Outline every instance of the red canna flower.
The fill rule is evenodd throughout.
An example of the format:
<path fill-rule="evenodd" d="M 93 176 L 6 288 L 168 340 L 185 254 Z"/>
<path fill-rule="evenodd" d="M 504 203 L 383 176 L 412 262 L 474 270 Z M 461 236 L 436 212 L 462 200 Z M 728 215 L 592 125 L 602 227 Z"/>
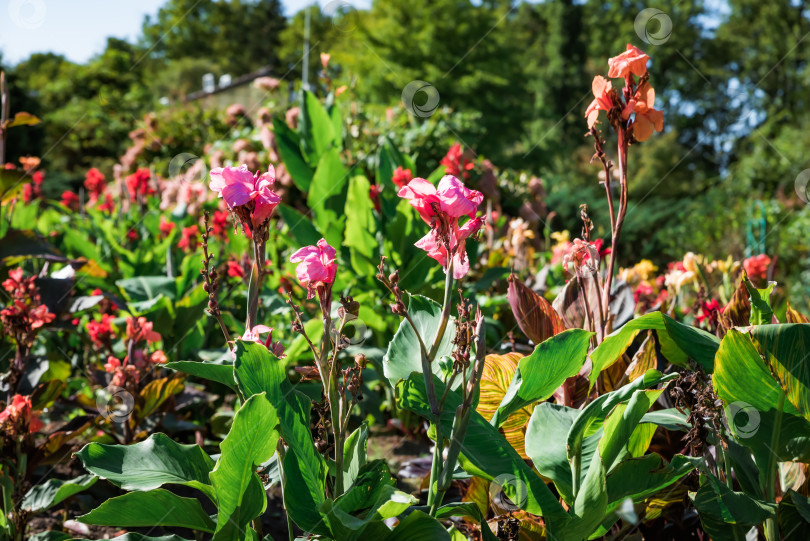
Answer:
<path fill-rule="evenodd" d="M 188 252 L 196 250 L 199 244 L 198 236 L 199 234 L 199 230 L 197 224 L 183 228 L 180 241 L 178 243 L 178 248 Z"/>
<path fill-rule="evenodd" d="M 445 156 L 440 163 L 445 166 L 445 174 L 457 177 L 461 177 L 466 180 L 469 178 L 469 171 L 474 168 L 474 163 L 465 156 L 460 143 L 455 143 L 450 148 Z"/>
<path fill-rule="evenodd" d="M 412 174 L 410 169 L 403 169 L 400 165 L 394 172 L 392 179 L 392 182 L 398 187 L 396 188 L 401 188 L 408 184 L 413 178 Z"/>
<path fill-rule="evenodd" d="M 61 204 L 73 210 L 78 210 L 79 206 L 79 199 L 78 195 L 71 191 L 67 190 L 62 193 L 61 199 Z"/>
<path fill-rule="evenodd" d="M 133 200 L 137 200 L 155 194 L 155 189 L 150 185 L 151 173 L 148 168 L 138 168 L 136 172 L 126 177 L 126 183 L 130 196 Z"/>
<path fill-rule="evenodd" d="M 761 280 L 765 280 L 767 277 L 767 271 L 771 264 L 771 258 L 765 254 L 761 254 L 745 259 L 743 263 L 743 266 L 747 275 L 751 278 L 755 278 Z"/>
<path fill-rule="evenodd" d="M 241 264 L 230 259 L 227 263 L 227 274 L 229 277 L 241 279 L 245 277 L 245 271 Z"/>
<path fill-rule="evenodd" d="M 96 168 L 90 168 L 86 174 L 84 185 L 89 195 L 89 203 L 94 204 L 104 192 L 106 188 L 105 176 Z"/>
<path fill-rule="evenodd" d="M 159 225 L 159 229 L 161 234 L 164 238 L 169 236 L 169 235 L 174 229 L 176 225 L 174 222 L 166 220 L 164 216 L 161 216 Z"/>
<path fill-rule="evenodd" d="M 17 394 L 0 414 L 0 428 L 11 434 L 17 434 L 27 432 L 32 434 L 41 430 L 44 426 L 38 415 L 34 412 L 30 397 Z"/>

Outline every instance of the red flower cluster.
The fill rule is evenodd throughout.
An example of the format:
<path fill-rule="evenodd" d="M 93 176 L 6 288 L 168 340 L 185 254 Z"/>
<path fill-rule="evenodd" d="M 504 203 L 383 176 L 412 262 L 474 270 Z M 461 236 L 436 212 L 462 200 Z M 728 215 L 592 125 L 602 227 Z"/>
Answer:
<path fill-rule="evenodd" d="M 178 243 L 178 247 L 183 250 L 188 252 L 192 252 L 197 249 L 199 242 L 198 238 L 199 230 L 197 224 L 183 228 L 180 241 Z"/>
<path fill-rule="evenodd" d="M 84 185 L 89 195 L 89 203 L 93 204 L 104 194 L 106 187 L 105 176 L 96 168 L 91 168 L 87 173 L 85 178 Z"/>
<path fill-rule="evenodd" d="M 25 184 L 22 189 L 22 197 L 24 202 L 28 203 L 35 199 L 40 198 L 42 194 L 41 186 L 44 180 L 44 173 L 40 171 L 37 171 L 32 174 L 32 183 Z"/>
<path fill-rule="evenodd" d="M 457 177 L 461 177 L 465 180 L 469 179 L 469 171 L 474 168 L 474 163 L 465 156 L 460 143 L 455 143 L 450 148 L 445 156 L 440 163 L 445 166 L 445 173 Z"/>
<path fill-rule="evenodd" d="M 700 307 L 701 313 L 695 317 L 698 323 L 702 323 L 707 319 L 712 327 L 717 326 L 718 322 L 719 314 L 723 312 L 723 307 L 721 307 L 717 299 L 712 299 L 709 301 L 703 301 Z"/>
<path fill-rule="evenodd" d="M 150 184 L 151 174 L 148 168 L 138 168 L 135 173 L 132 174 L 127 177 L 125 182 L 131 197 L 134 200 L 156 194 L 154 189 Z"/>
<path fill-rule="evenodd" d="M 22 267 L 9 271 L 9 278 L 2 283 L 3 288 L 9 293 L 13 301 L 0 312 L 0 321 L 4 333 L 15 339 L 19 346 L 31 347 L 39 329 L 44 325 L 51 322 L 55 319 L 55 315 L 49 312 L 47 306 L 41 303 L 39 291 L 34 282 L 35 277 L 23 278 Z"/>
<path fill-rule="evenodd" d="M 755 278 L 759 280 L 765 280 L 767 277 L 767 273 L 772 261 L 770 257 L 765 254 L 761 254 L 756 256 L 751 257 L 744 260 L 743 265 L 745 271 L 749 278 Z"/>
<path fill-rule="evenodd" d="M 74 211 L 78 210 L 79 206 L 79 199 L 78 195 L 71 191 L 67 190 L 62 193 L 61 199 L 61 204 L 70 209 Z"/>
<path fill-rule="evenodd" d="M 0 428 L 4 432 L 8 433 L 13 436 L 26 433 L 35 433 L 39 431 L 43 428 L 43 424 L 38 415 L 34 412 L 30 397 L 17 394 L 0 414 Z"/>
<path fill-rule="evenodd" d="M 408 184 L 413 178 L 412 173 L 410 169 L 404 169 L 400 166 L 395 170 L 392 178 L 392 182 L 398 187 L 396 188 L 401 188 Z"/>
<path fill-rule="evenodd" d="M 115 210 L 115 205 L 112 196 L 108 193 L 105 194 L 104 202 L 96 207 L 98 211 L 104 212 L 108 214 L 112 214 Z"/>
<path fill-rule="evenodd" d="M 159 229 L 161 234 L 164 238 L 169 236 L 175 227 L 175 223 L 171 221 L 166 220 L 164 216 L 161 216 L 159 225 Z"/>
<path fill-rule="evenodd" d="M 238 262 L 230 259 L 227 263 L 227 274 L 229 277 L 241 279 L 245 277 L 245 271 L 242 265 Z"/>
<path fill-rule="evenodd" d="M 86 328 L 92 342 L 97 346 L 105 346 L 111 349 L 111 341 L 116 337 L 112 327 L 113 316 L 108 314 L 102 314 L 101 321 L 90 320 L 86 325 Z"/>
<path fill-rule="evenodd" d="M 211 225 L 213 229 L 213 235 L 223 240 L 223 241 L 227 240 L 228 230 L 228 223 L 229 213 L 226 211 L 217 210 L 213 213 Z"/>

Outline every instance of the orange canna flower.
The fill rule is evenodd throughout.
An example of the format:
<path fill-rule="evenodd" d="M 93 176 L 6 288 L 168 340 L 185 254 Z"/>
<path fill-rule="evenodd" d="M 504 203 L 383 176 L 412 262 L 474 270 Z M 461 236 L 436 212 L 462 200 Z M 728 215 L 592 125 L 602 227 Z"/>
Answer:
<path fill-rule="evenodd" d="M 614 101 L 610 94 L 613 89 L 612 84 L 609 80 L 597 75 L 592 82 L 592 90 L 595 98 L 591 103 L 586 110 L 585 115 L 587 119 L 589 129 L 595 125 L 600 110 L 607 111 L 611 110 L 614 106 Z"/>
<path fill-rule="evenodd" d="M 628 118 L 630 113 L 635 113 L 635 119 L 633 125 L 633 135 L 637 141 L 645 141 L 652 135 L 653 131 L 661 132 L 663 128 L 663 112 L 659 110 L 654 109 L 655 97 L 655 91 L 646 81 L 639 86 L 634 96 L 623 112 L 623 117 Z"/>
<path fill-rule="evenodd" d="M 640 77 L 646 73 L 647 69 L 646 65 L 650 57 L 642 51 L 631 44 L 627 44 L 627 50 L 619 55 L 615 57 L 610 58 L 608 62 L 609 66 L 608 78 L 622 78 L 631 73 L 636 76 Z"/>

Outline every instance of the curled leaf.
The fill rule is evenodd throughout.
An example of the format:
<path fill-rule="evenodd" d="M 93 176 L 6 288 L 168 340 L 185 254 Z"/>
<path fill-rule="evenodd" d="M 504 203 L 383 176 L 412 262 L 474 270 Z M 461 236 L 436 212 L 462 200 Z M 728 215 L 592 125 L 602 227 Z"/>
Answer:
<path fill-rule="evenodd" d="M 507 297 L 518 325 L 525 335 L 534 343 L 538 344 L 566 329 L 562 319 L 558 313 L 546 299 L 536 293 L 530 288 L 518 280 L 514 275 L 510 274 Z"/>

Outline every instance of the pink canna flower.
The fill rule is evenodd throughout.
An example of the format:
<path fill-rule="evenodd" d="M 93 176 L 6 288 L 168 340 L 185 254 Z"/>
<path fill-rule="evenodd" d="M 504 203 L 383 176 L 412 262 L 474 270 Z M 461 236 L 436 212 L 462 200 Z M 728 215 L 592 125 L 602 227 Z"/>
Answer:
<path fill-rule="evenodd" d="M 214 168 L 210 171 L 211 181 L 209 186 L 212 191 L 216 191 L 232 211 L 235 211 L 242 221 L 243 225 L 252 230 L 261 226 L 270 216 L 281 199 L 272 189 L 275 179 L 275 172 L 274 167 L 270 165 L 267 172 L 260 175 L 249 171 L 246 164 L 239 167 Z"/>
<path fill-rule="evenodd" d="M 647 63 L 650 57 L 642 51 L 628 43 L 626 51 L 615 57 L 610 58 L 608 62 L 609 66 L 608 78 L 624 78 L 630 74 L 640 77 L 646 73 L 647 69 Z"/>
<path fill-rule="evenodd" d="M 277 357 L 282 358 L 284 355 L 284 345 L 280 342 L 273 342 L 273 329 L 265 325 L 255 325 L 251 330 L 246 330 L 242 337 L 242 340 L 258 343 L 263 345 Z M 266 339 L 262 340 L 260 334 L 270 333 Z"/>
<path fill-rule="evenodd" d="M 453 261 L 453 278 L 458 279 L 463 278 L 469 271 L 469 261 L 466 254 L 465 243 L 466 239 L 477 232 L 486 220 L 482 216 L 469 220 L 460 227 L 456 226 L 451 234 L 449 246 Z M 440 263 L 447 273 L 449 261 L 447 248 L 439 238 L 435 231 L 432 230 L 414 245 L 426 251 L 428 256 Z"/>
<path fill-rule="evenodd" d="M 483 194 L 479 191 L 467 189 L 459 179 L 451 175 L 445 175 L 436 187 L 426 180 L 421 178 L 414 178 L 398 192 L 399 197 L 405 198 L 417 211 L 425 222 L 430 224 L 434 216 L 440 212 L 451 218 L 457 218 L 466 215 L 473 219 L 478 207 L 483 200 Z"/>
<path fill-rule="evenodd" d="M 307 246 L 300 249 L 290 256 L 290 262 L 299 263 L 296 270 L 297 279 L 308 289 L 308 298 L 313 298 L 317 285 L 333 284 L 337 270 L 336 255 L 336 250 L 332 247 L 322 238 L 315 246 Z"/>

